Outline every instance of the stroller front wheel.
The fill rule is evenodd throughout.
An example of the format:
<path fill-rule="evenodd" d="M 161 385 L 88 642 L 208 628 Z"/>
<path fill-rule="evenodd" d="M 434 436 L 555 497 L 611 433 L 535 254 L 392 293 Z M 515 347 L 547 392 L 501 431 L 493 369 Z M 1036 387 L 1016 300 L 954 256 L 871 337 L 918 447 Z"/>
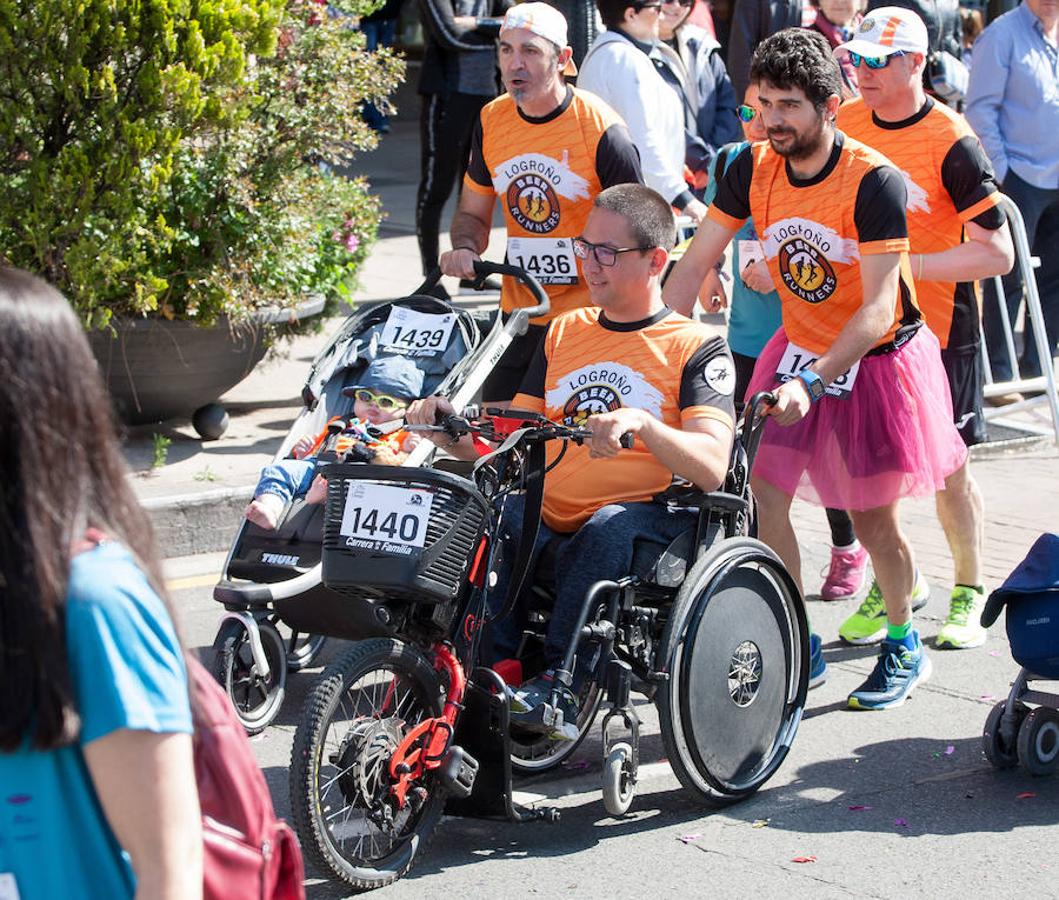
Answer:
<path fill-rule="evenodd" d="M 1046 707 L 1037 707 L 1028 713 L 1019 728 L 1017 744 L 1019 759 L 1024 767 L 1034 776 L 1047 776 L 1055 773 L 1059 762 L 1059 711 Z"/>
<path fill-rule="evenodd" d="M 263 676 L 254 661 L 249 633 L 246 624 L 236 619 L 229 619 L 223 623 L 214 641 L 215 659 L 212 673 L 227 694 L 243 727 L 251 735 L 260 732 L 274 720 L 282 704 L 287 676 L 287 649 L 277 629 L 270 621 L 260 621 L 258 626 L 262 647 L 270 669 L 267 677 Z"/>

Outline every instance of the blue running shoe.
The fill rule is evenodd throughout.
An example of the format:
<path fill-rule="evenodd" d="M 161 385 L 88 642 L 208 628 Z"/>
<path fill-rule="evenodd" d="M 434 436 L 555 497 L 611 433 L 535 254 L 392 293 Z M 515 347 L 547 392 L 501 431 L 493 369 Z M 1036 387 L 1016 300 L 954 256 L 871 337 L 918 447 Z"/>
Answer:
<path fill-rule="evenodd" d="M 928 680 L 932 671 L 932 664 L 915 632 L 915 649 L 909 649 L 900 644 L 884 640 L 881 645 L 879 657 L 873 671 L 862 685 L 848 696 L 848 706 L 853 709 L 880 710 L 900 706 L 911 694 L 917 684 Z"/>
<path fill-rule="evenodd" d="M 822 639 L 818 634 L 810 633 L 810 668 L 808 689 L 813 689 L 823 684 L 827 678 L 827 665 L 822 653 Z"/>

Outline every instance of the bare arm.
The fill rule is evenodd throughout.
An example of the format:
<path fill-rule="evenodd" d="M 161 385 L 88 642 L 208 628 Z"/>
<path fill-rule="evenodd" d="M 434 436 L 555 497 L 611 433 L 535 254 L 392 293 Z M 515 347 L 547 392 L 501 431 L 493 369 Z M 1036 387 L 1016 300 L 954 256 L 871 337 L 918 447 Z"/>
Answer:
<path fill-rule="evenodd" d="M 695 236 L 683 257 L 679 260 L 670 274 L 663 289 L 663 301 L 672 309 L 690 318 L 693 312 L 699 288 L 708 273 L 720 259 L 735 232 L 706 217 L 699 226 Z"/>
<path fill-rule="evenodd" d="M 912 273 L 915 281 L 942 281 L 963 282 L 1007 274 L 1014 264 L 1014 251 L 1009 227 L 1006 222 L 998 229 L 988 229 L 969 221 L 965 226 L 968 241 L 943 251 L 930 254 L 913 254 L 911 261 Z"/>
<path fill-rule="evenodd" d="M 473 263 L 478 260 L 488 245 L 490 229 L 495 201 L 495 195 L 486 195 L 466 188 L 461 195 L 459 204 L 450 228 L 450 238 L 453 249 L 441 255 L 439 264 L 443 274 L 464 278 L 474 278 Z"/>
<path fill-rule="evenodd" d="M 692 482 L 705 491 L 715 491 L 723 482 L 728 470 L 733 437 L 733 425 L 707 416 L 686 421 L 681 429 L 676 429 L 663 423 L 643 410 L 635 408 L 623 408 L 611 412 L 592 416 L 587 424 L 593 435 L 590 446 L 592 456 L 600 458 L 613 457 L 621 450 L 618 440 L 624 432 L 633 432 L 642 440 L 652 454 L 673 473 Z"/>
<path fill-rule="evenodd" d="M 137 882 L 137 900 L 199 900 L 203 885 L 201 820 L 192 754 L 192 741 L 189 735 L 120 729 L 85 745 L 84 752 L 87 766 L 107 819 L 119 843 L 130 855 Z"/>

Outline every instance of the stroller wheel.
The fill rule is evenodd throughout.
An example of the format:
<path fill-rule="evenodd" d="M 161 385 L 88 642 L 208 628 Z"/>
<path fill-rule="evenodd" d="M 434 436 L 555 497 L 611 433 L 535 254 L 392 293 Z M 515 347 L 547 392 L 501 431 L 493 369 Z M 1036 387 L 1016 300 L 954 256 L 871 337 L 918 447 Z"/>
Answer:
<path fill-rule="evenodd" d="M 282 703 L 287 675 L 287 649 L 276 627 L 268 621 L 259 622 L 258 626 L 262 647 L 269 666 L 269 675 L 264 678 L 255 663 L 246 625 L 241 621 L 230 619 L 224 622 L 214 642 L 215 656 L 213 675 L 226 692 L 241 723 L 249 734 L 256 734 L 269 725 L 277 715 Z"/>
<path fill-rule="evenodd" d="M 1059 764 L 1059 711 L 1046 707 L 1038 707 L 1028 712 L 1019 729 L 1017 746 L 1019 759 L 1024 767 L 1034 776 L 1042 776 L 1054 774 Z"/>
<path fill-rule="evenodd" d="M 1010 742 L 1004 738 L 1001 727 L 1001 721 L 1007 705 L 1007 701 L 1001 701 L 994 706 L 987 718 L 982 737 L 984 754 L 990 763 L 998 769 L 1014 768 L 1018 763 L 1015 736 L 1021 722 L 1027 711 L 1021 703 L 1017 704 L 1016 711 L 1018 718 L 1012 731 Z"/>
<path fill-rule="evenodd" d="M 303 634 L 295 632 L 288 644 L 288 669 L 292 672 L 299 672 L 312 666 L 327 642 L 327 637 L 323 635 Z"/>

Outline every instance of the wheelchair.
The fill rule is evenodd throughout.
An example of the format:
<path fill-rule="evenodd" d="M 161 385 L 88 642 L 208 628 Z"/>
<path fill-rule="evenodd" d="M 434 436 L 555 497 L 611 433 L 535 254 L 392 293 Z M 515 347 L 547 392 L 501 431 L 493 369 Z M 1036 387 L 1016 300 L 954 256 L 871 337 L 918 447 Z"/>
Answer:
<path fill-rule="evenodd" d="M 429 427 L 479 439 L 482 453 L 470 473 L 343 462 L 327 464 L 319 578 L 328 591 L 303 607 L 305 633 L 353 640 L 347 651 L 326 669 L 308 696 L 294 735 L 289 779 L 293 820 L 306 855 L 360 892 L 384 886 L 405 874 L 444 814 L 557 822 L 558 809 L 523 807 L 513 799 L 512 772 L 543 771 L 568 757 L 575 745 L 512 725 L 505 673 L 532 675 L 552 590 L 547 577 L 529 577 L 550 442 L 584 442 L 592 432 L 519 411 L 473 408 Z M 627 811 L 634 795 L 639 757 L 639 720 L 630 698 L 635 687 L 657 702 L 668 758 L 683 786 L 708 805 L 723 806 L 750 795 L 781 766 L 800 724 L 808 684 L 809 634 L 801 596 L 776 555 L 751 536 L 754 512 L 749 477 L 768 394 L 750 402 L 723 489 L 714 493 L 672 492 L 672 508 L 693 511 L 695 525 L 667 546 L 638 546 L 631 574 L 613 582 L 596 582 L 586 596 L 559 677 L 572 683 L 575 657 L 590 658 L 577 725 L 582 738 L 604 704 L 604 802 L 613 815 Z M 491 667 L 481 665 L 490 622 L 512 613 L 525 585 L 532 595 L 530 622 L 519 659 Z M 524 525 L 513 559 L 502 562 L 505 499 L 517 492 L 524 496 Z M 502 563 L 512 576 L 503 607 L 491 615 L 488 592 Z M 513 313 L 509 328 L 547 311 L 547 297 L 532 278 L 526 279 L 539 305 Z M 556 695 L 541 708 L 542 725 L 562 724 Z"/>

